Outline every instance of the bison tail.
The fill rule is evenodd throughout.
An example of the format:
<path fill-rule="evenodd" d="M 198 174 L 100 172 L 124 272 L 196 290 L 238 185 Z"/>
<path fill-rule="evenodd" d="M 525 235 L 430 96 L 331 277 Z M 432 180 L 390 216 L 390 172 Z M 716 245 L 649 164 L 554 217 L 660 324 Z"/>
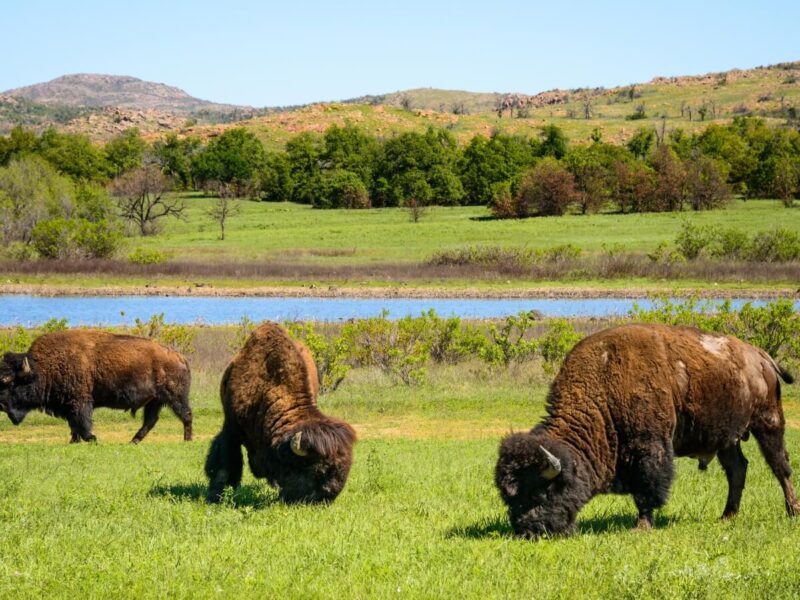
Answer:
<path fill-rule="evenodd" d="M 789 370 L 784 367 L 778 366 L 778 372 L 785 383 L 789 384 L 793 384 L 795 380 L 794 376 Z"/>

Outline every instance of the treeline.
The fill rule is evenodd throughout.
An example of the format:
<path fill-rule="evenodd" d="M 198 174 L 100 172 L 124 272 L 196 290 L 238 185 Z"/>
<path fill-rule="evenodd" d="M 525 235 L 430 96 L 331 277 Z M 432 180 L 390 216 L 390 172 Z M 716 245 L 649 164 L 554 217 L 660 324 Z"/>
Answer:
<path fill-rule="evenodd" d="M 230 129 L 204 144 L 197 138 L 180 138 L 174 133 L 148 145 L 134 128 L 101 146 L 95 145 L 85 136 L 49 130 L 40 135 L 18 128 L 0 139 L 0 169 L 24 158 L 37 157 L 75 185 L 103 187 L 136 170 L 157 168 L 163 177 L 158 189 L 200 190 L 270 201 L 290 201 L 322 208 L 357 208 L 420 205 L 489 205 L 500 218 L 608 210 L 624 212 L 699 210 L 722 205 L 733 192 L 748 197 L 782 198 L 789 206 L 800 193 L 800 133 L 788 127 L 768 127 L 762 119 L 738 116 L 728 125 L 713 124 L 692 135 L 678 129 L 668 132 L 642 127 L 623 145 L 607 144 L 596 129 L 589 144 L 572 144 L 555 124 L 541 127 L 534 136 L 478 135 L 462 146 L 448 129 L 428 129 L 425 133 L 407 132 L 383 140 L 353 125 L 332 126 L 322 134 L 303 132 L 289 140 L 282 151 L 267 151 L 254 134 L 242 128 Z"/>

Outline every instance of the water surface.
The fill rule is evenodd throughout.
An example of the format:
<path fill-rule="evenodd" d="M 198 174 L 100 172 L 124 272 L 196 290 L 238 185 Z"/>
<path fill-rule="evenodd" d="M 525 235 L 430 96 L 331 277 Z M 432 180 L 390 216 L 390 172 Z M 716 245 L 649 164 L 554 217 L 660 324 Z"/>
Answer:
<path fill-rule="evenodd" d="M 27 326 L 39 324 L 51 318 L 66 318 L 70 325 L 131 325 L 136 318 L 145 319 L 163 312 L 167 322 L 218 324 L 236 323 L 245 315 L 255 321 L 311 320 L 331 322 L 379 315 L 385 310 L 394 319 L 433 309 L 440 315 L 475 319 L 503 317 L 523 311 L 537 310 L 547 317 L 597 317 L 627 314 L 635 303 L 646 308 L 653 305 L 651 300 L 618 298 L 584 299 L 488 299 L 330 298 L 286 297 L 264 298 L 127 296 L 51 297 L 16 295 L 0 295 L 0 326 L 20 324 Z M 741 306 L 747 299 L 733 300 L 734 306 Z M 800 300 L 794 306 L 800 311 Z"/>

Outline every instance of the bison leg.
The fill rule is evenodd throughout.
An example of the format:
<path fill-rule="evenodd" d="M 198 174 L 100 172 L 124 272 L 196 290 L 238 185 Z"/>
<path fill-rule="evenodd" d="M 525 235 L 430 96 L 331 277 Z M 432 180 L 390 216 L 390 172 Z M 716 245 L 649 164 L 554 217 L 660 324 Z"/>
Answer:
<path fill-rule="evenodd" d="M 235 488 L 240 484 L 243 470 L 243 460 L 240 440 L 235 431 L 223 424 L 223 429 L 214 439 L 211 444 L 205 467 L 205 471 L 209 479 L 209 488 L 207 498 L 208 503 L 216 503 L 220 501 L 224 488 L 229 485 Z"/>
<path fill-rule="evenodd" d="M 743 454 L 739 441 L 734 445 L 720 450 L 717 455 L 719 461 L 725 472 L 728 483 L 728 495 L 726 505 L 723 513 L 722 518 L 729 518 L 735 516 L 738 512 L 742 494 L 745 484 L 748 461 Z"/>
<path fill-rule="evenodd" d="M 183 423 L 184 431 L 184 441 L 192 441 L 192 427 L 193 417 L 191 409 L 188 403 L 188 399 L 186 399 L 178 405 L 172 404 L 171 408 L 175 414 L 181 421 Z"/>
<path fill-rule="evenodd" d="M 653 524 L 653 512 L 666 503 L 674 475 L 673 454 L 671 442 L 656 442 L 645 449 L 641 449 L 632 464 L 630 489 L 638 510 L 637 529 L 649 529 Z"/>
<path fill-rule="evenodd" d="M 81 440 L 88 441 L 96 441 L 96 437 L 92 432 L 92 410 L 91 406 L 85 405 L 67 416 L 67 420 L 71 431 L 71 443 L 76 443 Z"/>
<path fill-rule="evenodd" d="M 142 441 L 159 419 L 159 415 L 162 405 L 157 402 L 150 402 L 144 406 L 143 426 L 136 433 L 130 443 L 136 444 Z"/>
<path fill-rule="evenodd" d="M 784 444 L 783 427 L 778 428 L 752 428 L 751 430 L 757 441 L 764 457 L 781 486 L 784 492 L 786 511 L 789 516 L 795 516 L 800 514 L 800 505 L 790 479 L 792 472 L 787 451 Z"/>

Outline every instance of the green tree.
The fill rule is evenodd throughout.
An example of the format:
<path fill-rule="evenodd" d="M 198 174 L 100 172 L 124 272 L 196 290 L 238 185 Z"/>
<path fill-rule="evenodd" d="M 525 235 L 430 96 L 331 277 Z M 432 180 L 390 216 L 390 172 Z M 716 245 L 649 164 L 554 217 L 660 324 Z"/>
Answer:
<path fill-rule="evenodd" d="M 314 208 L 348 208 L 353 209 L 370 208 L 368 190 L 359 176 L 355 173 L 342 169 L 334 169 L 324 172 L 320 179 L 321 183 L 319 193 L 314 199 L 313 204 Z"/>
<path fill-rule="evenodd" d="M 568 139 L 561 128 L 553 124 L 549 124 L 540 128 L 541 138 L 541 144 L 539 148 L 539 155 L 553 157 L 557 159 L 564 157 L 568 149 Z"/>
<path fill-rule="evenodd" d="M 146 142 L 142 138 L 138 128 L 129 128 L 122 133 L 111 140 L 105 145 L 104 151 L 112 176 L 119 176 L 119 175 L 141 166 L 147 146 Z"/>
<path fill-rule="evenodd" d="M 326 169 L 340 169 L 356 174 L 361 180 L 367 189 L 372 185 L 372 175 L 380 147 L 376 139 L 355 126 L 348 124 L 343 127 L 332 125 L 325 132 L 323 136 L 320 158 Z"/>
<path fill-rule="evenodd" d="M 52 166 L 41 158 L 33 156 L 24 156 L 12 161 L 8 166 L 0 168 L 0 232 L 5 243 L 16 242 L 30 243 L 31 234 L 37 223 L 48 218 L 71 217 L 74 211 L 73 186 L 69 180 L 56 172 Z"/>
<path fill-rule="evenodd" d="M 636 158 L 643 159 L 648 155 L 655 141 L 655 131 L 651 128 L 640 128 L 628 141 L 626 145 L 628 149 Z"/>
<path fill-rule="evenodd" d="M 291 166 L 288 154 L 285 152 L 269 152 L 266 155 L 263 169 L 259 178 L 263 200 L 272 201 L 288 201 L 292 199 L 294 182 L 292 178 Z"/>
<path fill-rule="evenodd" d="M 211 140 L 207 147 L 194 156 L 192 163 L 192 174 L 196 183 L 203 185 L 218 182 L 232 185 L 237 197 L 253 195 L 259 186 L 258 178 L 263 170 L 266 156 L 263 145 L 253 133 L 240 127 L 227 130 L 221 135 Z"/>
<path fill-rule="evenodd" d="M 161 168 L 163 173 L 175 181 L 181 189 L 187 189 L 191 187 L 192 181 L 191 170 L 193 157 L 199 150 L 201 143 L 198 137 L 179 138 L 176 133 L 168 133 L 165 137 L 153 143 L 152 152 L 154 160 Z"/>
<path fill-rule="evenodd" d="M 306 204 L 313 204 L 316 192 L 320 185 L 320 180 L 322 172 L 321 161 L 322 150 L 319 136 L 309 132 L 302 132 L 287 142 L 286 147 L 291 183 L 291 199 L 295 202 Z"/>
<path fill-rule="evenodd" d="M 511 184 L 516 182 L 523 170 L 532 166 L 540 152 L 540 145 L 538 141 L 516 136 L 498 134 L 489 138 L 479 135 L 473 137 L 464 149 L 460 159 L 458 168 L 467 203 L 488 205 L 492 202 L 495 185 L 505 182 Z"/>
<path fill-rule="evenodd" d="M 423 134 L 411 132 L 404 133 L 385 142 L 376 165 L 376 176 L 372 195 L 374 203 L 383 206 L 399 206 L 404 204 L 406 200 L 413 198 L 418 202 L 445 201 L 449 204 L 458 203 L 463 195 L 463 189 L 455 181 L 456 166 L 458 157 L 458 149 L 455 139 L 449 131 L 430 128 Z"/>
<path fill-rule="evenodd" d="M 34 153 L 37 147 L 38 141 L 36 134 L 32 131 L 17 126 L 12 129 L 8 137 L 0 137 L 0 166 L 7 166 L 11 160 L 30 154 Z"/>

